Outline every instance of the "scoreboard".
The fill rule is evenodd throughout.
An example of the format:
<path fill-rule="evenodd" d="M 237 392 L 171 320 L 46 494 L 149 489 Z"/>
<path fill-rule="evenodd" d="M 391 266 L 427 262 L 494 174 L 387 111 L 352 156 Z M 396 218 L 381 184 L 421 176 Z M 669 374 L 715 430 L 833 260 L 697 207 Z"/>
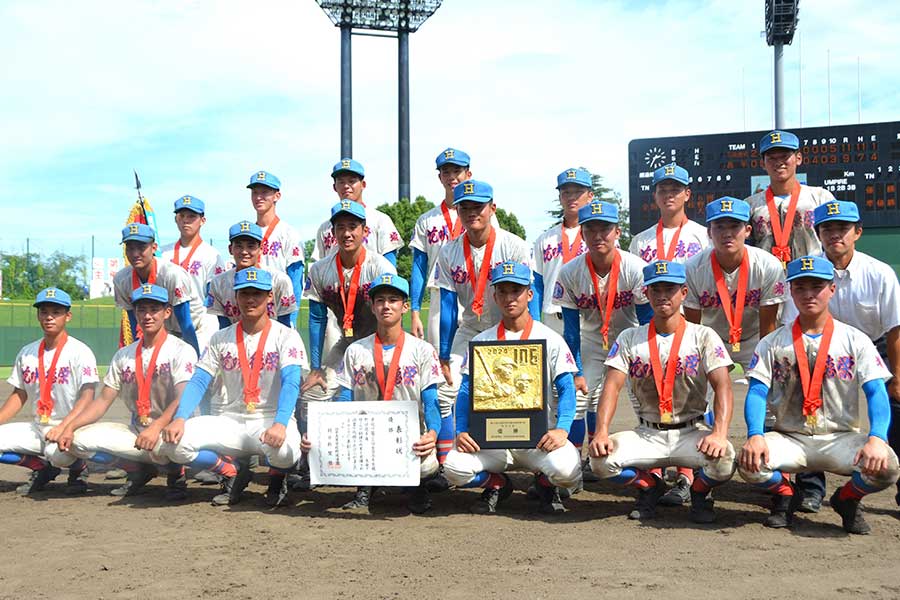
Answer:
<path fill-rule="evenodd" d="M 691 176 L 691 197 L 686 207 L 688 217 L 700 223 L 705 223 L 705 205 L 719 197 L 730 196 L 743 199 L 767 187 L 768 181 L 757 144 L 766 131 L 632 140 L 629 144 L 629 190 L 631 230 L 634 235 L 658 222 L 658 211 L 652 197 L 652 171 L 672 161 L 687 169 Z M 828 189 L 840 200 L 854 201 L 858 205 L 864 228 L 900 227 L 900 207 L 898 203 L 898 186 L 900 182 L 900 122 L 788 129 L 800 139 L 803 161 L 798 170 L 798 179 L 803 183 Z"/>

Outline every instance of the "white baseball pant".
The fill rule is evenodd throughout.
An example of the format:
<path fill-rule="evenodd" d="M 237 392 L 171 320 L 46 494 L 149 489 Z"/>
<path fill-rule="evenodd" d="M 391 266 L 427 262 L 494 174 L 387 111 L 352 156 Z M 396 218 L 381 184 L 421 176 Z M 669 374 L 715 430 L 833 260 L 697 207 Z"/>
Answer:
<path fill-rule="evenodd" d="M 45 437 L 47 432 L 62 421 L 56 420 L 46 424 L 34 422 L 19 422 L 0 425 L 0 453 L 7 452 L 37 456 L 43 456 L 54 466 L 59 468 L 68 467 L 78 459 L 73 454 L 61 451 L 56 443 L 48 443 Z"/>
<path fill-rule="evenodd" d="M 135 426 L 122 423 L 98 422 L 78 429 L 75 433 L 71 449 L 71 453 L 82 459 L 91 460 L 97 452 L 103 452 L 130 461 L 147 464 L 166 465 L 170 462 L 168 458 L 161 450 L 163 445 L 162 436 L 158 439 L 153 451 L 140 450 L 134 446 L 137 436 L 141 430 Z"/>
<path fill-rule="evenodd" d="M 514 470 L 519 470 L 543 473 L 554 486 L 569 488 L 575 487 L 581 479 L 581 465 L 580 456 L 574 445 L 567 440 L 565 445 L 549 453 L 539 449 L 486 449 L 473 453 L 462 453 L 454 449 L 450 451 L 444 464 L 444 474 L 451 485 L 462 486 L 472 481 L 478 473 L 485 471 L 492 473 L 502 473 Z"/>

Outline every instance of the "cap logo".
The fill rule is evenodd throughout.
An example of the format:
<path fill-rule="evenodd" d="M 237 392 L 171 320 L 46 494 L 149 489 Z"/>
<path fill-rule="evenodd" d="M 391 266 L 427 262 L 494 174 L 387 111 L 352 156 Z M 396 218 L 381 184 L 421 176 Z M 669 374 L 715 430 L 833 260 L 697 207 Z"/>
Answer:
<path fill-rule="evenodd" d="M 261 171 L 257 173 L 256 178 L 259 181 L 265 181 L 266 177 L 266 173 Z"/>
<path fill-rule="evenodd" d="M 191 203 L 191 199 L 189 196 L 185 196 L 184 198 L 183 196 L 182 203 L 185 205 L 190 205 Z"/>
<path fill-rule="evenodd" d="M 247 274 L 247 281 L 256 281 L 257 279 L 257 271 L 253 270 L 254 271 L 249 271 Z"/>
<path fill-rule="evenodd" d="M 350 166 L 350 160 L 346 159 L 342 159 L 344 160 L 341 160 L 341 164 L 342 168 L 349 168 Z"/>
<path fill-rule="evenodd" d="M 137 234 L 139 230 L 139 225 L 135 223 L 129 226 L 129 233 L 132 234 Z"/>
<path fill-rule="evenodd" d="M 675 171 L 675 167 L 673 166 L 666 166 L 665 169 L 664 174 L 667 176 L 674 175 Z"/>
<path fill-rule="evenodd" d="M 464 193 L 468 195 L 470 194 L 474 194 L 475 192 L 475 187 L 474 183 L 465 183 L 464 186 Z"/>
<path fill-rule="evenodd" d="M 454 150 L 450 149 L 444 151 L 444 155 L 445 159 L 449 159 L 454 158 Z"/>
<path fill-rule="evenodd" d="M 245 221 L 240 223 L 240 231 L 243 232 L 249 232 L 250 230 L 250 223 Z"/>
<path fill-rule="evenodd" d="M 666 262 L 658 262 L 656 265 L 656 269 L 655 273 L 658 275 L 663 274 L 668 274 L 668 263 Z"/>
<path fill-rule="evenodd" d="M 828 215 L 836 215 L 840 214 L 840 205 L 836 203 L 828 203 L 826 211 Z"/>
<path fill-rule="evenodd" d="M 341 209 L 344 210 L 348 210 L 351 208 L 351 204 L 349 200 L 342 200 L 341 203 Z"/>
<path fill-rule="evenodd" d="M 56 294 L 56 290 L 52 289 L 48 289 L 45 294 L 46 298 L 55 298 Z"/>
<path fill-rule="evenodd" d="M 569 179 L 575 179 L 576 177 L 576 171 L 574 170 L 568 170 L 566 173 L 566 178 Z"/>
<path fill-rule="evenodd" d="M 781 132 L 773 132 L 771 133 L 770 134 L 770 143 L 781 143 L 782 139 L 782 137 Z"/>
<path fill-rule="evenodd" d="M 730 212 L 734 211 L 732 206 L 733 202 L 731 201 L 723 201 L 725 200 L 721 201 L 721 211 L 724 212 Z"/>
<path fill-rule="evenodd" d="M 388 274 L 384 275 L 382 275 L 381 279 L 381 283 L 384 284 L 391 284 L 392 282 L 392 276 Z"/>
<path fill-rule="evenodd" d="M 142 294 L 151 294 L 152 292 L 152 285 L 150 284 L 143 284 L 142 287 Z"/>
<path fill-rule="evenodd" d="M 603 207 L 601 203 L 597 202 L 591 204 L 591 214 L 603 214 Z"/>
<path fill-rule="evenodd" d="M 514 265 L 511 263 L 504 263 L 503 265 L 503 269 L 502 274 L 505 275 L 513 275 L 514 273 Z"/>
<path fill-rule="evenodd" d="M 814 270 L 814 260 L 811 258 L 801 258 L 801 270 L 805 271 Z"/>

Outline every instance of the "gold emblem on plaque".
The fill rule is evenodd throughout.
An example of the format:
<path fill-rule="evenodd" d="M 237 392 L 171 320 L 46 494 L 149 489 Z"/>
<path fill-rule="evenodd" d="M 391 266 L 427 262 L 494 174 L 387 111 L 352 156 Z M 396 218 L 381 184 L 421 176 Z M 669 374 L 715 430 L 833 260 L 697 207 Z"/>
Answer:
<path fill-rule="evenodd" d="M 487 411 L 532 410 L 543 408 L 544 366 L 543 347 L 530 344 L 520 346 L 514 345 L 478 346 L 473 349 L 474 355 L 470 363 L 473 386 L 473 410 L 477 412 Z"/>

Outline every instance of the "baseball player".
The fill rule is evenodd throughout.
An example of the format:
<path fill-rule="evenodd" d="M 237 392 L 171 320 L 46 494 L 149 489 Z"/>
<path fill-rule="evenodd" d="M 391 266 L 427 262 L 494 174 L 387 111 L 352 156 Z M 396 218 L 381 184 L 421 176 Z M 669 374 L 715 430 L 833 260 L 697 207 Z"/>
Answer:
<path fill-rule="evenodd" d="M 698 469 L 691 487 L 691 521 L 698 523 L 712 523 L 715 519 L 710 489 L 731 479 L 734 468 L 735 451 L 727 438 L 733 403 L 729 372 L 733 364 L 720 338 L 711 328 L 686 321 L 679 310 L 688 294 L 684 264 L 657 260 L 643 268 L 644 282 L 654 315 L 649 324 L 624 330 L 611 348 L 606 363 L 607 369 L 598 412 L 598 430 L 590 446 L 592 468 L 599 477 L 638 488 L 639 498 L 628 518 L 641 520 L 655 517 L 657 503 L 667 489 L 661 477 L 649 469 L 678 465 Z M 635 429 L 610 435 L 609 427 L 617 406 L 619 393 L 630 382 L 640 424 Z M 709 383 L 714 389 L 714 424 L 711 430 L 703 421 L 707 406 L 706 390 Z"/>
<path fill-rule="evenodd" d="M 206 222 L 204 201 L 190 195 L 185 195 L 174 202 L 175 222 L 180 234 L 180 239 L 161 248 L 162 259 L 181 266 L 190 276 L 193 286 L 193 292 L 201 299 L 206 298 L 208 286 L 213 277 L 224 272 L 225 266 L 221 256 L 217 250 L 201 238 L 200 230 Z M 205 335 L 204 339 L 198 338 L 200 349 L 205 348 L 208 343 L 208 339 L 217 328 L 215 316 L 208 313 L 202 316 L 203 325 L 200 329 Z"/>
<path fill-rule="evenodd" d="M 583 238 L 588 250 L 584 255 L 569 262 L 560 268 L 553 290 L 553 303 L 561 308 L 564 325 L 563 335 L 576 361 L 575 387 L 580 392 L 575 423 L 583 421 L 586 413 L 592 425 L 596 423 L 596 407 L 606 370 L 604 364 L 610 343 L 622 330 L 639 325 L 640 315 L 649 314 L 649 306 L 643 292 L 643 260 L 616 247 L 620 234 L 618 209 L 616 205 L 595 199 L 578 210 L 578 220 Z M 579 449 L 584 439 L 584 430 L 578 428 L 570 439 Z"/>
<path fill-rule="evenodd" d="M 205 311 L 201 297 L 196 295 L 190 276 L 181 266 L 167 261 L 158 261 L 154 256 L 157 246 L 153 229 L 146 224 L 130 223 L 122 231 L 122 242 L 125 246 L 125 252 L 129 265 L 117 272 L 113 280 L 114 295 L 117 306 L 127 312 L 133 335 L 138 338 L 137 325 L 131 298 L 133 291 L 146 283 L 158 285 L 166 289 L 173 308 L 173 316 L 168 319 L 166 325 L 167 331 L 183 339 L 199 353 L 197 329 L 204 326 L 203 316 Z"/>
<path fill-rule="evenodd" d="M 162 452 L 175 462 L 200 470 L 206 469 L 223 476 L 222 493 L 212 499 L 213 505 L 233 505 L 240 501 L 241 494 L 252 477 L 248 458 L 254 455 L 263 456 L 270 468 L 266 500 L 271 507 L 282 505 L 287 495 L 286 470 L 293 468 L 300 456 L 300 433 L 293 416 L 303 371 L 309 369 L 305 349 L 298 332 L 268 318 L 267 305 L 272 299 L 272 278 L 267 271 L 252 267 L 236 272 L 234 285 L 241 316 L 240 321 L 214 334 L 209 346 L 198 362 L 193 376 L 186 386 L 173 421 L 162 431 L 165 442 Z M 221 381 L 221 395 L 213 399 L 210 416 L 191 416 L 211 382 L 217 375 Z"/>
<path fill-rule="evenodd" d="M 263 238 L 263 231 L 257 224 L 242 220 L 229 228 L 229 247 L 235 266 L 213 278 L 209 285 L 209 291 L 206 297 L 207 312 L 218 317 L 218 328 L 223 329 L 240 320 L 240 311 L 237 303 L 234 285 L 236 271 L 259 265 Z M 284 273 L 277 270 L 271 270 L 273 300 L 267 308 L 268 316 L 289 327 L 291 326 L 292 317 L 298 310 L 298 303 L 295 297 L 292 280 Z"/>
<path fill-rule="evenodd" d="M 517 468 L 539 473 L 538 488 L 541 512 L 551 514 L 566 512 L 559 494 L 559 487 L 576 488 L 581 478 L 581 464 L 579 452 L 567 438 L 575 413 L 575 390 L 573 376 L 576 368 L 574 359 L 561 336 L 545 325 L 534 320 L 527 309 L 533 298 L 531 286 L 532 268 L 518 261 L 504 261 L 492 270 L 491 281 L 494 302 L 501 312 L 501 319 L 498 324 L 475 335 L 473 340 L 547 340 L 547 374 L 555 385 L 559 399 L 555 423 L 540 439 L 535 449 L 481 449 L 468 432 L 470 406 L 469 377 L 469 353 L 461 366 L 462 380 L 456 410 L 456 442 L 445 463 L 445 473 L 450 483 L 462 487 L 484 487 L 481 497 L 470 509 L 473 513 L 484 514 L 495 513 L 498 505 L 512 494 L 513 488 L 505 472 Z M 528 382 L 513 375 L 510 379 L 516 388 Z M 511 372 L 514 365 L 505 365 Z"/>
<path fill-rule="evenodd" d="M 860 502 L 864 495 L 891 487 L 900 475 L 897 456 L 887 443 L 890 408 L 885 382 L 892 377 L 872 343 L 864 333 L 833 318 L 828 305 L 835 292 L 833 265 L 825 258 L 808 256 L 788 262 L 787 277 L 799 315 L 793 324 L 782 326 L 761 340 L 754 353 L 749 370 L 750 386 L 745 404 L 748 438 L 742 449 L 739 468 L 741 476 L 750 483 L 767 489 L 774 494 L 773 508 L 764 525 L 775 528 L 790 527 L 800 497 L 784 474 L 806 470 L 825 470 L 852 477 L 830 497 L 830 505 L 841 517 L 843 529 L 848 533 L 866 534 L 871 531 L 863 516 Z M 859 388 L 866 394 L 869 429 L 867 434 L 860 431 Z M 767 404 L 775 414 L 775 420 L 768 431 L 763 428 Z"/>
<path fill-rule="evenodd" d="M 167 470 L 166 500 L 180 500 L 186 498 L 186 480 L 183 466 L 172 463 L 161 452 L 163 428 L 170 423 L 177 407 L 180 395 L 192 375 L 197 356 L 191 346 L 174 336 L 168 336 L 164 325 L 172 310 L 166 289 L 152 284 L 143 284 L 133 292 L 131 300 L 143 335 L 137 341 L 117 351 L 113 357 L 100 394 L 69 422 L 59 442 L 61 448 L 82 459 L 122 468 L 128 474 L 124 485 L 111 491 L 113 496 L 133 496 L 143 492 L 147 483 L 157 475 L 159 466 Z M 117 397 L 123 401 L 131 413 L 130 423 L 97 422 L 108 410 Z"/>
<path fill-rule="evenodd" d="M 304 256 L 303 243 L 298 232 L 276 215 L 276 205 L 281 197 L 281 183 L 277 177 L 265 171 L 259 171 L 252 175 L 247 186 L 251 191 L 251 202 L 257 215 L 256 223 L 263 232 L 261 243 L 261 255 L 257 266 L 270 272 L 279 271 L 286 274 L 292 282 L 293 294 L 298 309 L 304 287 Z M 296 318 L 295 314 L 291 316 L 292 322 Z M 279 296 L 274 297 L 280 302 Z"/>
<path fill-rule="evenodd" d="M 441 300 L 439 355 L 446 384 L 438 387 L 442 418 L 451 415 L 459 387 L 460 366 L 468 348 L 468 343 L 476 334 L 496 326 L 502 314 L 499 308 L 485 297 L 492 270 L 496 265 L 509 261 L 522 263 L 533 269 L 532 251 L 525 241 L 513 234 L 491 224 L 496 210 L 492 187 L 486 183 L 470 179 L 454 187 L 454 202 L 466 233 L 442 247 L 439 255 L 437 269 Z M 529 308 L 531 314 L 539 316 L 540 311 L 533 299 Z M 461 304 L 464 308 L 460 319 L 457 307 Z"/>
<path fill-rule="evenodd" d="M 30 481 L 16 488 L 18 493 L 25 495 L 40 491 L 60 473 L 60 467 L 69 467 L 66 494 L 78 494 L 87 491 L 85 462 L 60 449 L 57 442 L 71 418 L 94 398 L 94 385 L 99 381 L 95 357 L 84 343 L 68 335 L 66 325 L 71 319 L 71 298 L 64 290 L 52 287 L 39 292 L 34 303 L 43 338 L 26 345 L 18 352 L 7 383 L 14 389 L 0 409 L 0 463 L 18 465 L 31 469 Z M 33 402 L 34 418 L 29 422 L 9 423 L 30 398 Z"/>
<path fill-rule="evenodd" d="M 392 273 L 382 273 L 369 284 L 369 295 L 377 324 L 375 333 L 352 343 L 347 349 L 337 370 L 337 379 L 340 389 L 337 401 L 410 400 L 419 402 L 421 435 L 413 445 L 414 452 L 421 457 L 421 484 L 412 491 L 408 503 L 409 510 L 415 514 L 422 514 L 432 508 L 426 481 L 437 474 L 439 467 L 436 454 L 436 443 L 441 421 L 437 395 L 437 386 L 442 380 L 436 351 L 431 344 L 412 335 L 407 335 L 402 328 L 402 316 L 409 311 L 409 289 L 407 281 Z M 359 488 L 356 497 L 343 508 L 368 508 L 371 488 Z"/>

